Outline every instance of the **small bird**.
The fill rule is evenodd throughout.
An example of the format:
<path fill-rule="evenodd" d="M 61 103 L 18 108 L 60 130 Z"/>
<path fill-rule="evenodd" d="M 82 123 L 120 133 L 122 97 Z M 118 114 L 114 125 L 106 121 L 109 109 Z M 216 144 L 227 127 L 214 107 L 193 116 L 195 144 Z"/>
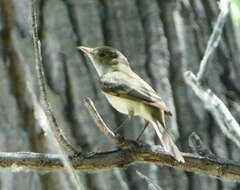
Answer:
<path fill-rule="evenodd" d="M 171 135 L 169 131 L 166 127 L 165 120 L 165 115 L 170 116 L 172 115 L 168 108 L 160 96 L 154 91 L 152 87 L 135 73 L 131 69 L 128 61 L 126 57 L 119 51 L 111 47 L 105 46 L 92 48 L 81 46 L 77 47 L 84 52 L 90 59 L 94 66 L 99 76 L 100 87 L 103 93 L 106 97 L 109 102 L 117 111 L 121 113 L 126 114 L 131 117 L 134 116 L 139 116 L 143 118 L 147 123 L 151 123 L 155 130 L 165 150 L 171 154 L 177 161 L 181 162 L 185 162 L 183 157 L 181 153 L 175 144 Z"/>

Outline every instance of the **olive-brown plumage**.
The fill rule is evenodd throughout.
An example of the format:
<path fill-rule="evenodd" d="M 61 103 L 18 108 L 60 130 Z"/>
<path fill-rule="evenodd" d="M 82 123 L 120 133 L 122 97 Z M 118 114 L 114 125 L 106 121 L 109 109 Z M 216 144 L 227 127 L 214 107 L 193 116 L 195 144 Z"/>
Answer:
<path fill-rule="evenodd" d="M 175 158 L 177 160 L 184 163 L 184 159 L 181 153 L 178 149 L 174 142 L 170 133 L 166 127 L 165 120 L 165 115 L 172 116 L 170 111 L 162 99 L 151 86 L 131 70 L 127 59 L 122 53 L 115 49 L 110 47 L 103 46 L 95 48 L 79 47 L 82 51 L 86 53 L 92 62 L 96 69 L 98 73 L 99 77 L 100 87 L 103 93 L 106 97 L 110 104 L 118 111 L 124 114 L 132 116 L 139 116 L 151 123 L 155 130 L 165 150 L 172 154 Z"/>

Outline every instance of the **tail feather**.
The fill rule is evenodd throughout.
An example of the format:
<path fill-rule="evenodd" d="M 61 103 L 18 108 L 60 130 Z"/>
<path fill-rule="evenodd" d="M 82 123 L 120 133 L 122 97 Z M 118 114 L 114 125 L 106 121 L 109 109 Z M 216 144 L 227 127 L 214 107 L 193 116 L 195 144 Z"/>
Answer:
<path fill-rule="evenodd" d="M 152 124 L 165 150 L 173 155 L 177 161 L 184 163 L 185 161 L 182 155 L 182 154 L 177 147 L 174 142 L 172 137 L 170 133 L 167 129 L 163 127 L 159 121 L 155 121 L 157 122 L 152 122 Z"/>

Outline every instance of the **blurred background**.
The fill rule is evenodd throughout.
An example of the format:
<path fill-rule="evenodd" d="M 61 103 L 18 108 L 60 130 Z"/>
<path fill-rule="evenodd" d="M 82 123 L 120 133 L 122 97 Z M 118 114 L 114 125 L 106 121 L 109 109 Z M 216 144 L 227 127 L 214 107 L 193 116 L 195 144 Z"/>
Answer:
<path fill-rule="evenodd" d="M 183 73 L 188 70 L 197 72 L 208 40 L 219 12 L 217 1 L 212 0 L 71 0 L 38 0 L 38 13 L 39 35 L 42 45 L 43 62 L 49 90 L 50 100 L 61 127 L 72 143 L 82 152 L 113 150 L 115 147 L 99 132 L 83 104 L 83 98 L 87 96 L 93 100 L 105 121 L 114 131 L 127 117 L 118 113 L 110 107 L 98 86 L 97 75 L 89 60 L 80 53 L 76 47 L 80 45 L 92 47 L 103 45 L 113 46 L 125 54 L 129 59 L 132 69 L 152 85 L 167 103 L 174 115 L 167 123 L 175 137 L 178 147 L 184 152 L 190 152 L 188 137 L 193 132 L 197 132 L 205 144 L 219 157 L 240 161 L 240 151 L 238 147 L 226 138 L 212 117 L 206 110 L 194 93 L 184 82 Z M 0 0 L 0 151 L 12 152 L 25 151 L 57 153 L 51 141 L 34 118 L 33 102 L 27 85 L 33 85 L 36 93 L 39 94 L 36 78 L 34 58 L 29 0 Z M 235 181 L 222 179 L 147 163 L 138 163 L 126 168 L 92 172 L 79 172 L 80 179 L 86 190 L 126 190 L 130 189 L 145 190 L 150 188 L 146 182 L 136 174 L 137 170 L 149 177 L 164 190 L 198 190 L 202 189 L 221 190 L 235 190 L 240 189 L 240 184 Z M 240 53 L 238 44 L 240 41 L 239 0 L 235 0 L 232 6 L 231 13 L 227 19 L 221 41 L 214 55 L 212 63 L 208 69 L 208 76 L 203 85 L 210 88 L 222 99 L 236 119 L 240 123 L 240 81 Z M 61 189 L 68 190 L 74 189 L 66 173 L 62 171 L 52 171 L 0 169 L 0 190 L 57 190 Z M 136 139 L 144 125 L 140 118 L 132 118 L 118 133 L 130 139 Z M 151 127 L 148 127 L 141 139 L 144 143 L 155 144 L 160 143 Z"/>

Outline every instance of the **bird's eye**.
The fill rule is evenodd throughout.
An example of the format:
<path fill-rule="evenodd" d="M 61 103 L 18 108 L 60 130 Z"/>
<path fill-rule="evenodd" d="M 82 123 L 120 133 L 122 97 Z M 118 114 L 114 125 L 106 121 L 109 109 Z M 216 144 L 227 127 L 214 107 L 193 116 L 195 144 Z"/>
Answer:
<path fill-rule="evenodd" d="M 100 52 L 99 55 L 100 57 L 104 57 L 105 55 L 105 53 L 104 52 Z"/>
<path fill-rule="evenodd" d="M 118 56 L 119 55 L 115 52 L 111 52 L 111 58 L 117 58 Z"/>

